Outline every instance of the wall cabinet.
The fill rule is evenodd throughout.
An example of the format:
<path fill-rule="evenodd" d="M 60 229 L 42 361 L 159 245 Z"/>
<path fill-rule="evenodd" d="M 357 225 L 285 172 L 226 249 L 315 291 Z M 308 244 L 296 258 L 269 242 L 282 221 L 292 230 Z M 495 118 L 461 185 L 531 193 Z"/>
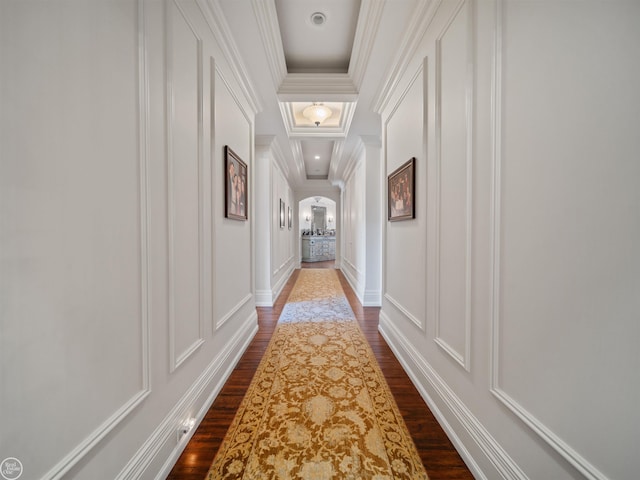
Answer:
<path fill-rule="evenodd" d="M 336 240 L 334 236 L 330 237 L 324 236 L 302 236 L 302 262 L 315 262 L 320 261 L 335 260 Z"/>

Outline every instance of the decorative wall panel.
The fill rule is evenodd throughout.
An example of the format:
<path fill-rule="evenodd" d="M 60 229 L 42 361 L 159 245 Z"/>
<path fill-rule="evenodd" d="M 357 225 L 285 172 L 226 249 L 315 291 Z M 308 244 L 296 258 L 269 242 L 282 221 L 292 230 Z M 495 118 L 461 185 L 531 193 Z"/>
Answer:
<path fill-rule="evenodd" d="M 188 358 L 204 342 L 203 241 L 203 222 L 202 107 L 203 103 L 202 78 L 202 47 L 200 39 L 177 2 L 168 1 L 166 16 L 167 56 L 168 135 L 169 267 L 170 367 L 172 371 Z"/>
<path fill-rule="evenodd" d="M 426 225 L 426 173 L 425 144 L 426 128 L 424 124 L 425 112 L 424 89 L 424 69 L 422 65 L 411 78 L 385 123 L 386 149 L 386 173 L 384 181 L 386 190 L 387 175 L 411 158 L 415 157 L 416 190 L 413 200 L 416 204 L 416 219 L 391 223 L 386 220 L 384 256 L 385 281 L 383 286 L 384 298 L 393 299 L 391 303 L 394 307 L 401 306 L 397 311 L 423 331 L 426 327 L 425 317 L 426 265 L 426 243 L 424 232 Z M 387 199 L 385 198 L 385 213 Z"/>
<path fill-rule="evenodd" d="M 211 81 L 215 83 L 213 103 L 214 107 L 213 115 L 214 135 L 211 155 L 214 235 L 213 274 L 213 281 L 216 291 L 216 302 L 214 306 L 214 329 L 218 330 L 224 325 L 235 320 L 234 312 L 240 312 L 239 306 L 247 304 L 247 294 L 252 298 L 253 273 L 252 266 L 253 246 L 251 242 L 250 228 L 254 221 L 253 214 L 255 172 L 252 161 L 253 125 L 249 114 L 243 107 L 238 96 L 223 72 L 219 63 L 214 64 L 215 74 Z M 248 165 L 249 217 L 247 221 L 232 220 L 224 218 L 224 172 L 223 161 L 224 149 L 227 144 Z"/>
<path fill-rule="evenodd" d="M 147 211 L 148 91 L 143 2 L 134 0 L 119 5 L 101 4 L 89 9 L 66 3 L 1 2 L 0 17 L 2 70 L 0 192 L 0 308 L 1 422 L 0 451 L 20 460 L 27 478 L 60 479 L 78 464 L 83 464 L 105 445 L 101 442 L 149 396 L 149 319 Z"/>
<path fill-rule="evenodd" d="M 565 3 L 521 4 L 499 1 L 497 6 L 494 86 L 493 231 L 492 393 L 531 429 L 588 479 L 632 478 L 637 470 L 632 461 L 638 438 L 637 403 L 640 396 L 632 378 L 637 375 L 638 297 L 631 289 L 637 287 L 640 270 L 636 246 L 640 238 L 637 216 L 639 164 L 628 160 L 638 152 L 638 140 L 624 132 L 637 115 L 626 107 L 632 96 L 637 99 L 639 60 L 620 53 L 621 46 L 638 43 L 637 17 L 639 5 L 586 3 L 576 24 L 575 10 Z M 605 101 L 599 102 L 594 116 L 594 93 L 607 92 Z M 545 34 L 540 36 L 536 26 L 545 23 Z M 607 135 L 603 135 L 602 118 L 607 118 Z M 594 36 L 593 31 L 608 31 L 605 37 Z M 593 69 L 593 58 L 598 59 L 598 69 Z M 627 72 L 623 77 L 611 72 Z"/>
<path fill-rule="evenodd" d="M 473 135 L 472 125 L 473 83 L 472 22 L 471 1 L 462 1 L 436 41 L 436 96 L 435 100 L 436 114 L 436 222 L 437 234 L 436 238 L 435 331 L 435 342 L 466 370 L 470 370 L 469 357 L 471 338 L 471 260 L 472 232 Z"/>

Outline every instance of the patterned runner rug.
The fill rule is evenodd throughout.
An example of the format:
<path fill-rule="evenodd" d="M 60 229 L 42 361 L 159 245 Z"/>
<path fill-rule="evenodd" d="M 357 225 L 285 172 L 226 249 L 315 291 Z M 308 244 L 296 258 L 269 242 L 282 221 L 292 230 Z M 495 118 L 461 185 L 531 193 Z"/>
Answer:
<path fill-rule="evenodd" d="M 272 339 L 207 476 L 208 480 L 228 479 L 331 480 L 389 480 L 393 479 L 426 480 L 427 475 L 386 382 L 371 350 L 357 323 L 334 270 L 310 269 L 302 270 L 284 308 Z"/>

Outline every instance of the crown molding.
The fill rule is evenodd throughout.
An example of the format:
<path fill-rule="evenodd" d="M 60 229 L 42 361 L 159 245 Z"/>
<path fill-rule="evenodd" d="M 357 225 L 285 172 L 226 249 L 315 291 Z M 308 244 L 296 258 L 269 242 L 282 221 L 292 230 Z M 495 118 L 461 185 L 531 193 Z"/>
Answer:
<path fill-rule="evenodd" d="M 278 137 L 275 137 L 273 142 L 271 144 L 271 150 L 273 154 L 275 160 L 285 174 L 285 177 L 291 180 L 291 172 L 289 166 L 279 142 Z"/>
<path fill-rule="evenodd" d="M 354 172 L 356 167 L 359 163 L 359 158 L 365 154 L 365 143 L 359 138 L 356 146 L 349 157 L 343 170 L 343 174 L 342 176 L 345 180 L 349 179 Z"/>
<path fill-rule="evenodd" d="M 374 97 L 371 108 L 375 113 L 382 114 L 398 86 L 399 81 L 406 70 L 423 36 L 433 19 L 438 8 L 443 0 L 417 1 L 417 5 L 411 17 L 411 22 L 402 41 L 401 45 L 391 67 L 385 76 L 377 93 Z"/>
<path fill-rule="evenodd" d="M 342 159 L 344 148 L 344 140 L 335 141 L 330 163 L 328 179 L 332 184 L 334 184 L 341 179 L 337 175 L 340 164 L 340 160 Z"/>
<path fill-rule="evenodd" d="M 355 86 L 349 74 L 343 73 L 289 73 L 284 79 L 278 91 L 278 98 L 280 102 L 308 101 L 343 102 L 352 102 L 357 100 L 358 96 L 358 90 Z"/>
<path fill-rule="evenodd" d="M 266 55 L 267 60 L 276 91 L 287 75 L 287 70 L 279 24 L 274 0 L 252 0 L 252 5 L 259 29 Z"/>
<path fill-rule="evenodd" d="M 386 0 L 362 0 L 360 11 L 358 19 L 348 72 L 353 84 L 359 89 L 365 74 L 378 30 Z"/>
<path fill-rule="evenodd" d="M 226 21 L 221 7 L 218 0 L 195 0 L 222 51 L 249 105 L 255 115 L 264 109 L 263 103 L 252 83 L 245 67 L 241 59 L 240 53 L 233 39 L 233 35 Z"/>
<path fill-rule="evenodd" d="M 274 160 L 282 171 L 286 178 L 290 179 L 291 172 L 277 136 L 273 135 L 255 135 L 255 147 L 265 147 L 270 151 Z"/>
<path fill-rule="evenodd" d="M 299 185 L 305 181 L 306 177 L 306 171 L 304 163 L 304 159 L 300 140 L 291 140 L 290 142 L 291 150 L 296 168 L 296 172 L 298 175 L 298 182 L 295 182 Z"/>

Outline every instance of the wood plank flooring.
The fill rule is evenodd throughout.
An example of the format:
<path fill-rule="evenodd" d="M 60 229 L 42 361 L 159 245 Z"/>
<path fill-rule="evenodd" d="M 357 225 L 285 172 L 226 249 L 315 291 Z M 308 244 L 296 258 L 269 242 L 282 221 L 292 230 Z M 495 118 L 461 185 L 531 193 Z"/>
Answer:
<path fill-rule="evenodd" d="M 431 480 L 461 480 L 474 479 L 471 474 L 378 331 L 379 307 L 362 307 L 342 273 L 338 271 L 342 286 L 360 325 L 381 367 Z M 259 330 L 243 356 L 167 478 L 171 480 L 204 480 L 206 474 L 246 391 L 269 342 L 287 298 L 299 274 L 296 269 L 272 308 L 258 307 Z M 333 268 L 334 261 L 301 264 L 303 268 Z"/>

